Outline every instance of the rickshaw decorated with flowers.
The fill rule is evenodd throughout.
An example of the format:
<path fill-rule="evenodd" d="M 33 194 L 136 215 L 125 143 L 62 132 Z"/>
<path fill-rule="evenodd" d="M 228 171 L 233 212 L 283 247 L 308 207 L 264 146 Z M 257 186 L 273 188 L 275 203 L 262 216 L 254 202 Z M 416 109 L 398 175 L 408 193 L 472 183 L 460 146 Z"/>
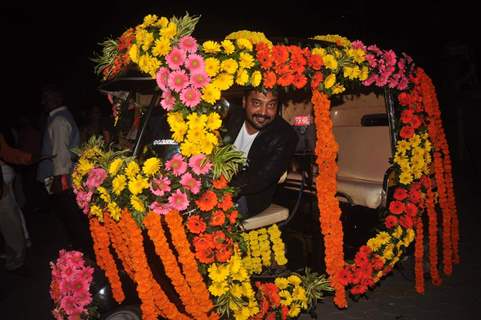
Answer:
<path fill-rule="evenodd" d="M 444 274 L 451 275 L 453 264 L 459 263 L 458 244 L 458 224 L 449 152 L 433 83 L 429 77 L 409 56 L 335 35 L 311 36 L 304 46 L 273 43 L 260 32 L 240 31 L 229 34 L 225 39 L 199 42 L 192 34 L 199 19 L 188 15 L 180 18 L 149 15 L 138 25 L 125 31 L 119 38 L 105 41 L 95 69 L 105 83 L 119 83 L 120 79 L 127 79 L 129 70 L 136 69 L 153 87 L 152 102 L 144 118 L 156 107 L 165 112 L 172 140 L 179 151 L 165 158 L 145 151 L 140 142 L 132 154 L 104 144 L 100 139 L 93 138 L 79 149 L 80 157 L 73 173 L 73 184 L 78 204 L 88 217 L 97 264 L 105 273 L 115 300 L 121 305 L 125 297 L 120 272 L 126 273 L 136 287 L 143 319 L 290 319 L 310 309 L 326 291 L 333 291 L 333 302 L 340 308 L 347 308 L 347 294 L 362 295 L 390 272 L 410 245 L 415 241 L 415 289 L 424 293 L 424 221 L 428 221 L 429 272 L 435 286 L 441 283 L 437 242 L 442 241 L 442 266 Z M 280 230 L 276 224 L 246 232 L 233 200 L 236 190 L 229 186 L 230 179 L 245 163 L 245 159 L 232 146 L 221 141 L 223 110 L 219 100 L 233 86 L 267 89 L 309 90 L 316 132 L 315 160 L 317 165 L 315 184 L 320 226 L 324 242 L 326 274 L 286 272 L 268 281 L 253 281 L 266 267 L 286 265 L 285 247 Z M 336 185 L 338 145 L 334 136 L 331 115 L 331 98 L 341 94 L 353 84 L 368 87 L 388 88 L 391 94 L 390 129 L 394 132 L 392 168 L 382 230 L 360 247 L 351 263 L 344 260 L 343 231 Z M 144 247 L 146 239 L 151 242 L 162 267 L 163 281 L 158 281 Z M 80 307 L 75 312 L 87 316 L 88 312 Z M 438 227 L 442 227 L 442 239 L 438 239 Z M 62 308 L 61 315 L 72 314 Z"/>

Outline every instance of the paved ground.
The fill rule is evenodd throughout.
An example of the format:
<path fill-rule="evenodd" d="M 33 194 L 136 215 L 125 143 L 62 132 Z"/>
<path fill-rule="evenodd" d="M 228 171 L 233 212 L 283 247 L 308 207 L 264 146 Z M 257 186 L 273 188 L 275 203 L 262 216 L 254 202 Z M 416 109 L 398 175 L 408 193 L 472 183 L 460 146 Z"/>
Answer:
<path fill-rule="evenodd" d="M 456 185 L 460 215 L 461 241 L 460 246 L 461 264 L 454 267 L 453 277 L 444 277 L 442 287 L 434 287 L 427 282 L 425 295 L 418 295 L 414 289 L 414 283 L 406 278 L 411 277 L 410 272 L 406 271 L 404 277 L 398 270 L 382 281 L 376 289 L 368 293 L 367 297 L 357 302 L 349 301 L 349 308 L 342 310 L 336 308 L 329 297 L 317 306 L 317 319 L 368 319 L 372 320 L 381 319 L 405 320 L 426 319 L 457 319 L 479 319 L 478 312 L 481 301 L 481 258 L 477 247 L 481 213 L 477 207 L 477 201 L 480 197 L 479 191 L 476 191 L 474 183 L 469 183 L 471 177 L 458 174 L 456 178 Z M 6 272 L 0 266 L 0 320 L 37 320 L 50 319 L 51 302 L 49 296 L 49 286 L 50 278 L 49 261 L 55 258 L 59 249 L 63 248 L 67 245 L 64 232 L 57 221 L 49 213 L 37 213 L 28 217 L 33 243 L 28 256 L 28 268 L 25 274 L 14 274 Z M 300 319 L 309 319 L 309 315 L 303 315 Z"/>

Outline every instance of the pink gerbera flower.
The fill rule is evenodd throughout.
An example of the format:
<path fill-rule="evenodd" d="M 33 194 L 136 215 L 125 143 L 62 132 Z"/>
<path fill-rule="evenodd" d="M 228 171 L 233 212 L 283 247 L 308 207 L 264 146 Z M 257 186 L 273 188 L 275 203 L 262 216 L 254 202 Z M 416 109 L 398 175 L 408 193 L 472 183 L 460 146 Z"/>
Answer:
<path fill-rule="evenodd" d="M 201 100 L 201 93 L 198 89 L 191 87 L 187 87 L 181 91 L 180 96 L 182 103 L 191 108 L 193 108 L 199 104 Z"/>
<path fill-rule="evenodd" d="M 200 55 L 196 54 L 192 54 L 187 57 L 186 62 L 185 64 L 188 69 L 190 72 L 201 71 L 205 69 L 205 64 L 203 59 Z"/>
<path fill-rule="evenodd" d="M 170 180 L 166 177 L 158 177 L 160 178 L 156 178 L 152 179 L 150 186 L 150 189 L 153 194 L 160 197 L 171 190 L 170 185 Z"/>
<path fill-rule="evenodd" d="M 198 71 L 191 74 L 191 78 L 190 80 L 192 85 L 197 88 L 202 88 L 206 86 L 209 83 L 210 79 L 205 71 Z"/>
<path fill-rule="evenodd" d="M 194 194 L 195 194 L 199 193 L 201 184 L 200 181 L 192 177 L 193 176 L 189 173 L 185 173 L 181 178 L 180 182 L 182 186 L 189 190 Z"/>
<path fill-rule="evenodd" d="M 200 175 L 208 173 L 212 166 L 212 164 L 207 160 L 205 155 L 201 154 L 199 154 L 191 157 L 189 161 L 189 166 L 191 167 L 193 172 L 199 175 Z"/>
<path fill-rule="evenodd" d="M 105 169 L 101 168 L 94 168 L 89 172 L 88 177 L 86 183 L 87 188 L 91 191 L 95 189 L 99 186 L 100 186 L 107 176 L 107 173 Z"/>
<path fill-rule="evenodd" d="M 158 86 L 162 91 L 166 91 L 167 90 L 169 71 L 169 69 L 165 67 L 161 67 L 157 72 L 156 77 L 156 82 Z"/>
<path fill-rule="evenodd" d="M 166 60 L 170 69 L 175 70 L 177 70 L 184 64 L 186 56 L 186 51 L 179 48 L 173 48 L 170 53 L 166 56 Z"/>
<path fill-rule="evenodd" d="M 167 90 L 162 93 L 162 99 L 160 103 L 163 108 L 168 111 L 170 111 L 172 110 L 174 106 L 176 101 L 175 97 L 171 94 L 171 91 Z"/>
<path fill-rule="evenodd" d="M 184 174 L 187 169 L 187 164 L 184 160 L 184 159 L 181 154 L 176 154 L 168 161 L 167 161 L 165 166 L 167 169 L 172 171 L 174 175 L 179 176 L 183 174 Z"/>
<path fill-rule="evenodd" d="M 168 80 L 168 84 L 171 89 L 177 92 L 179 92 L 187 86 L 188 86 L 189 82 L 189 78 L 183 70 L 177 70 L 179 71 L 174 71 L 169 74 Z"/>
<path fill-rule="evenodd" d="M 168 200 L 169 200 L 169 205 L 174 209 L 180 211 L 184 210 L 188 207 L 189 203 L 188 199 L 186 194 L 177 189 L 176 192 L 171 195 Z"/>
<path fill-rule="evenodd" d="M 188 52 L 193 53 L 197 50 L 197 41 L 191 36 L 185 36 L 179 40 L 179 45 L 180 49 L 184 50 Z"/>
<path fill-rule="evenodd" d="M 165 203 L 160 203 L 156 201 L 154 201 L 149 207 L 151 210 L 157 214 L 162 215 L 164 215 L 170 212 L 172 209 L 169 204 Z"/>

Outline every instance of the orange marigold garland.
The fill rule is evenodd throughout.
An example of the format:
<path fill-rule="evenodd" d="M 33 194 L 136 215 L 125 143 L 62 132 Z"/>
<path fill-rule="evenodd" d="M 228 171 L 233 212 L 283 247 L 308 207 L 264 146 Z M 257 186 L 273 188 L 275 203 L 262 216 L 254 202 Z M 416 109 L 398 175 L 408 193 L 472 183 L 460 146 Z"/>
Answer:
<path fill-rule="evenodd" d="M 90 232 L 91 231 L 96 259 L 98 265 L 104 271 L 111 286 L 114 298 L 118 304 L 122 303 L 125 298 L 117 267 L 114 259 L 109 249 L 110 242 L 106 228 L 100 223 L 98 219 L 89 219 Z"/>
<path fill-rule="evenodd" d="M 187 238 L 184 228 L 182 218 L 178 211 L 172 211 L 165 216 L 165 220 L 169 229 L 173 243 L 178 255 L 178 259 L 181 263 L 183 272 L 190 287 L 198 303 L 198 307 L 202 312 L 207 313 L 211 311 L 214 306 L 210 298 L 207 287 L 198 269 L 198 266 L 193 253 L 190 248 L 190 244 Z"/>
<path fill-rule="evenodd" d="M 160 221 L 160 216 L 151 211 L 144 219 L 144 224 L 147 229 L 149 237 L 151 238 L 154 244 L 156 253 L 160 258 L 163 264 L 165 271 L 176 291 L 179 295 L 187 311 L 196 319 L 207 319 L 207 315 L 199 309 L 195 297 L 192 293 L 191 289 L 187 283 L 185 277 L 182 273 L 178 265 L 177 260 L 169 245 Z"/>
<path fill-rule="evenodd" d="M 437 235 L 438 231 L 437 222 L 437 213 L 435 208 L 435 204 L 434 193 L 429 179 L 429 185 L 427 186 L 426 208 L 429 220 L 429 253 L 430 273 L 433 284 L 437 286 L 441 284 L 441 280 L 438 268 L 438 256 L 437 251 L 438 239 Z"/>
<path fill-rule="evenodd" d="M 424 243 L 423 226 L 422 217 L 417 217 L 415 227 L 416 227 L 415 250 L 415 288 L 418 293 L 424 293 L 424 270 L 423 265 L 424 251 L 423 247 Z"/>
<path fill-rule="evenodd" d="M 434 154 L 434 170 L 440 205 L 442 210 L 443 218 L 443 270 L 446 275 L 450 275 L 452 271 L 453 256 L 456 263 L 459 263 L 458 244 L 459 238 L 458 223 L 452 179 L 452 173 L 448 147 L 442 123 L 438 102 L 436 98 L 435 90 L 431 80 L 422 69 L 418 68 L 418 75 L 422 90 L 423 96 L 423 100 L 430 121 L 428 127 L 430 137 L 432 138 L 435 149 Z"/>
<path fill-rule="evenodd" d="M 335 290 L 335 295 L 334 302 L 338 307 L 343 308 L 347 306 L 345 289 L 343 285 L 337 278 L 344 266 L 343 235 L 342 225 L 340 219 L 341 212 L 338 201 L 335 196 L 336 190 L 336 180 L 337 168 L 336 159 L 338 147 L 333 135 L 332 128 L 332 123 L 329 110 L 330 106 L 330 102 L 326 95 L 321 93 L 316 90 L 313 90 L 312 102 L 315 113 L 316 133 L 317 139 L 316 146 L 317 164 L 319 168 L 319 173 L 316 179 L 318 205 L 320 212 L 320 223 L 325 245 L 325 255 L 326 269 L 330 277 L 330 281 Z"/>
<path fill-rule="evenodd" d="M 143 237 L 141 232 L 135 221 L 129 213 L 122 216 L 120 223 L 121 223 L 124 232 L 128 232 L 130 237 L 129 246 L 135 273 L 135 281 L 137 284 L 137 291 L 142 302 L 141 307 L 143 319 L 157 319 L 159 314 L 168 319 L 188 319 L 188 317 L 178 311 L 177 307 L 171 302 L 165 293 L 160 287 L 153 277 L 146 258 L 143 246 Z"/>
<path fill-rule="evenodd" d="M 122 236 L 123 234 L 118 224 L 113 221 L 108 214 L 104 214 L 104 223 L 109 235 L 113 247 L 125 270 L 131 279 L 134 279 L 134 272 L 132 266 L 131 258 L 129 254 L 129 250 L 127 246 L 127 243 Z"/>

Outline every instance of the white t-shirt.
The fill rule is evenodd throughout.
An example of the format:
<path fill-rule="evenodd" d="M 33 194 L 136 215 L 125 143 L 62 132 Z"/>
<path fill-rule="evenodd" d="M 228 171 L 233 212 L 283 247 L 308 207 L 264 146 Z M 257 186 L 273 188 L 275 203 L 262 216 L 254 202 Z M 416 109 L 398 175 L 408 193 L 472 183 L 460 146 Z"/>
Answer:
<path fill-rule="evenodd" d="M 235 146 L 237 150 L 242 151 L 245 155 L 245 157 L 247 157 L 252 144 L 259 132 L 257 130 L 257 132 L 253 134 L 249 134 L 246 129 L 246 126 L 245 121 L 238 134 L 234 143 L 234 147 Z"/>

